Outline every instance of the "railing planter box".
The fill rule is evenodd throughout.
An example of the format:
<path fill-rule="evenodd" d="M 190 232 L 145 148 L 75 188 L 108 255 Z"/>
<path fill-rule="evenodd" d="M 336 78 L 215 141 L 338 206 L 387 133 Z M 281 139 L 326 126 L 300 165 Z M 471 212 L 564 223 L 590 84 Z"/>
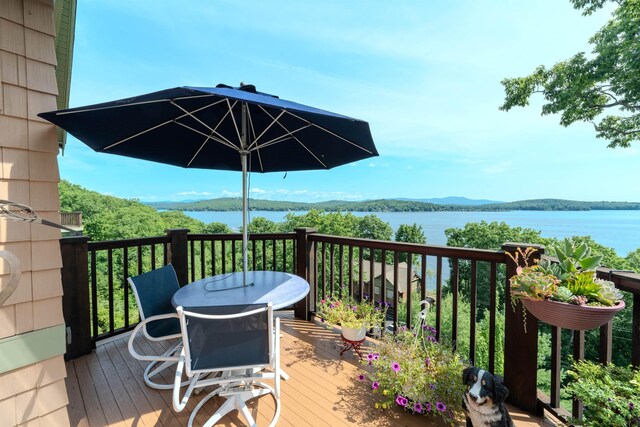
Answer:
<path fill-rule="evenodd" d="M 625 303 L 621 299 L 615 306 L 593 306 L 579 305 L 549 300 L 534 300 L 523 298 L 522 302 L 527 310 L 534 316 L 541 321 L 553 326 L 565 329 L 576 330 L 588 330 L 597 328 L 607 323 L 621 310 L 625 308 Z"/>

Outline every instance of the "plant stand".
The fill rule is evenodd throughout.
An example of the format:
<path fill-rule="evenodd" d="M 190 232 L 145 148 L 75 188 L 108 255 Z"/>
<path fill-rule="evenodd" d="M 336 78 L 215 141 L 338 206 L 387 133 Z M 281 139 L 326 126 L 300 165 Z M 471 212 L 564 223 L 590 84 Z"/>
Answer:
<path fill-rule="evenodd" d="M 360 348 L 362 344 L 365 341 L 366 337 L 361 340 L 356 341 L 352 341 L 347 339 L 343 336 L 341 334 L 341 338 L 344 345 L 344 348 L 341 350 L 340 355 L 342 356 L 344 352 L 349 351 L 347 350 L 353 349 L 354 351 L 359 357 L 362 360 L 363 357 Z"/>

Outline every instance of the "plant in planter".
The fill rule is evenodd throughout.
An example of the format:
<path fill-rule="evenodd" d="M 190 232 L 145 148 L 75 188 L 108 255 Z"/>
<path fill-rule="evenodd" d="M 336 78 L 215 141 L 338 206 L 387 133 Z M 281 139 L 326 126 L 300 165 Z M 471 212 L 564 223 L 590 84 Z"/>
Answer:
<path fill-rule="evenodd" d="M 640 370 L 630 367 L 619 367 L 612 364 L 604 365 L 588 361 L 574 362 L 572 369 L 567 372 L 571 381 L 564 390 L 572 397 L 576 398 L 584 404 L 583 420 L 571 420 L 574 424 L 586 427 L 591 426 L 606 426 L 617 427 L 640 426 Z"/>
<path fill-rule="evenodd" d="M 598 327 L 610 320 L 620 310 L 625 307 L 621 292 L 611 282 L 597 278 L 596 272 L 602 257 L 597 255 L 592 255 L 589 247 L 584 243 L 577 245 L 569 239 L 551 247 L 558 258 L 557 264 L 545 258 L 535 265 L 530 265 L 529 259 L 536 250 L 532 247 L 525 250 L 519 249 L 514 256 L 508 254 L 516 263 L 523 262 L 526 266 L 518 268 L 517 274 L 510 278 L 512 304 L 515 308 L 520 301 L 536 318 L 552 325 L 567 329 L 584 330 Z"/>
<path fill-rule="evenodd" d="M 447 422 L 453 424 L 461 415 L 461 397 L 466 389 L 461 381 L 464 365 L 462 357 L 452 350 L 437 342 L 435 338 L 435 329 L 424 323 L 425 316 L 422 312 L 418 323 L 412 331 L 402 328 L 395 334 L 385 335 L 363 361 L 365 371 L 358 376 L 361 381 L 368 381 L 372 392 L 379 398 L 374 407 L 381 410 L 390 409 L 397 406 L 417 414 L 440 417 Z"/>
<path fill-rule="evenodd" d="M 358 302 L 353 298 L 349 296 L 346 290 L 342 293 L 345 297 L 338 297 L 330 296 L 320 301 L 315 315 L 328 325 L 337 325 L 341 326 L 343 336 L 351 341 L 358 341 L 364 338 L 368 329 L 376 327 L 382 324 L 385 320 L 388 304 L 382 301 L 376 302 L 372 302 L 366 299 Z M 359 335 L 349 335 L 357 333 Z"/>

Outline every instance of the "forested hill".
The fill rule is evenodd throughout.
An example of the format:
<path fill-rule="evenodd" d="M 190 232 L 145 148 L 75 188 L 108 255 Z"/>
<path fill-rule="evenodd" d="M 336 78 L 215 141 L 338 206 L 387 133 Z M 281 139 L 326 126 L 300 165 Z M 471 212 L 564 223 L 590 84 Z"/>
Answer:
<path fill-rule="evenodd" d="M 476 206 L 462 205 L 449 205 L 419 202 L 418 201 L 385 199 L 362 201 L 355 202 L 349 201 L 331 201 L 311 203 L 251 199 L 249 205 L 252 210 L 269 211 L 307 211 L 313 209 L 328 211 L 388 212 L 468 211 L 507 211 L 522 210 L 545 211 L 575 211 L 598 210 L 640 210 L 640 203 L 632 202 L 616 202 L 600 201 L 592 202 L 555 199 L 540 199 L 501 203 L 488 204 Z M 190 202 L 162 202 L 148 203 L 148 205 L 158 209 L 186 211 L 236 211 L 241 210 L 241 198 L 219 198 L 215 199 Z"/>

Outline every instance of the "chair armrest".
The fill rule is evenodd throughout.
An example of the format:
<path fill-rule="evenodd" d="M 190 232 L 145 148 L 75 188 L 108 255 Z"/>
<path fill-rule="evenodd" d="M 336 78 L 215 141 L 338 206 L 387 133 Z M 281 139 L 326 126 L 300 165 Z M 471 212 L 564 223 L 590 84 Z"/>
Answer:
<path fill-rule="evenodd" d="M 172 318 L 178 318 L 177 313 L 171 313 L 167 314 L 159 315 L 149 317 L 138 323 L 132 332 L 128 342 L 128 348 L 129 352 L 135 359 L 143 361 L 168 361 L 177 362 L 180 358 L 177 356 L 143 355 L 137 352 L 133 347 L 133 343 L 137 335 L 147 323 L 160 320 Z M 180 338 L 181 334 L 167 336 L 162 339 Z"/>

